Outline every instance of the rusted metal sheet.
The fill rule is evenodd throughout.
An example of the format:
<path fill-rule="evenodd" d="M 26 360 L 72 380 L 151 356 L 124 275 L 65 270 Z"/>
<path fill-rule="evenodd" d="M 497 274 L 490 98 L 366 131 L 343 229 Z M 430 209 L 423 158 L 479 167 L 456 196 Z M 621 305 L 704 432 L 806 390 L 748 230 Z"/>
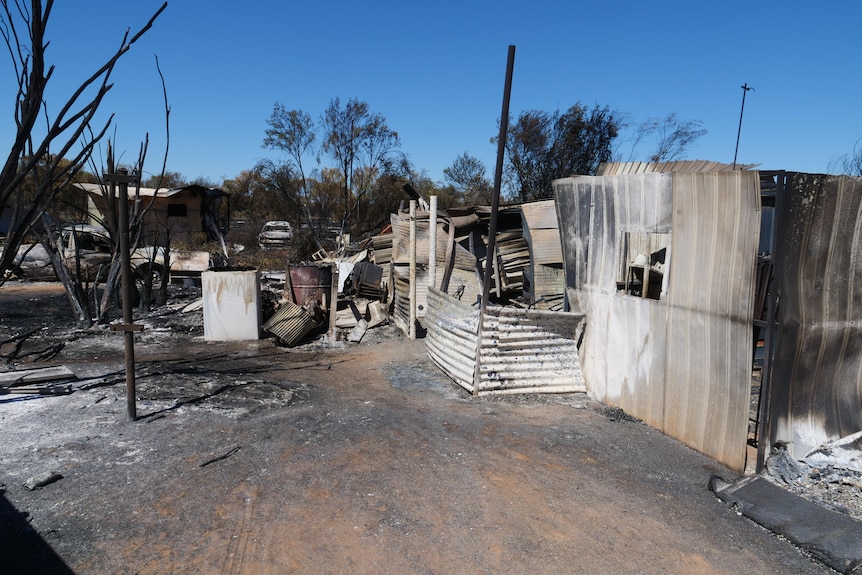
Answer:
<path fill-rule="evenodd" d="M 862 178 L 787 173 L 786 191 L 777 197 L 778 225 L 776 264 L 779 291 L 778 336 L 772 378 L 770 443 L 784 441 L 794 456 L 800 458 L 819 445 L 862 431 L 862 288 Z"/>
<path fill-rule="evenodd" d="M 264 323 L 263 330 L 276 336 L 286 345 L 291 346 L 299 342 L 318 325 L 309 315 L 305 308 L 292 302 L 287 301 L 277 310 L 273 316 Z"/>
<path fill-rule="evenodd" d="M 352 288 L 352 293 L 355 293 L 357 297 L 361 297 L 380 300 L 384 298 L 383 281 L 383 268 L 377 265 L 367 261 L 364 261 L 356 263 L 349 277 L 349 281 Z"/>
<path fill-rule="evenodd" d="M 487 307 L 483 318 L 481 342 L 478 340 L 479 308 L 460 301 L 435 289 L 428 289 L 428 328 L 426 343 L 431 358 L 455 381 L 470 392 L 474 392 L 477 361 L 479 365 L 479 395 L 499 393 L 548 393 L 586 391 L 580 369 L 575 338 L 581 317 L 575 314 L 501 307 Z"/>
<path fill-rule="evenodd" d="M 587 326 L 580 351 L 584 377 L 589 391 L 603 402 L 620 408 L 736 470 L 744 468 L 750 380 L 754 272 L 759 234 L 759 189 L 756 171 L 677 174 L 649 173 L 599 177 L 580 176 L 554 182 L 566 267 L 567 293 L 572 309 L 586 313 Z M 664 234 L 668 239 L 666 265 L 660 299 L 634 296 L 618 291 L 620 270 L 624 268 L 625 241 L 633 234 Z"/>
<path fill-rule="evenodd" d="M 323 265 L 288 265 L 286 273 L 289 281 L 286 287 L 286 294 L 289 300 L 301 306 L 306 304 L 310 301 L 316 301 L 325 308 L 329 308 L 330 291 L 332 286 L 333 266 L 327 264 Z"/>

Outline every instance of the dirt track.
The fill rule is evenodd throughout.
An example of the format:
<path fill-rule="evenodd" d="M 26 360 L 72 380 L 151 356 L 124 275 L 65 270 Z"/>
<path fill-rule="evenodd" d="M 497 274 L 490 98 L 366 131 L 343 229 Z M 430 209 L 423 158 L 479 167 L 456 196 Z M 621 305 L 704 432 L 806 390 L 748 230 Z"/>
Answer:
<path fill-rule="evenodd" d="M 290 351 L 267 342 L 216 344 L 203 342 L 194 328 L 178 333 L 187 322 L 168 315 L 152 321 L 137 341 L 139 421 L 126 420 L 121 336 L 110 332 L 78 334 L 50 364 L 67 364 L 82 378 L 71 396 L 28 398 L 0 396 L 0 482 L 6 484 L 0 507 L 0 553 L 3 573 L 213 573 L 224 574 L 279 573 L 776 573 L 832 573 L 719 502 L 706 488 L 711 474 L 733 477 L 728 470 L 650 428 L 579 395 L 474 399 L 446 379 L 429 361 L 422 341 L 408 342 L 388 327 L 373 331 L 357 346 L 312 344 Z M 29 477 L 50 470 L 58 471 L 64 478 L 32 492 L 21 485 Z M 11 329 L 9 293 L 0 288 L 0 336 Z"/>

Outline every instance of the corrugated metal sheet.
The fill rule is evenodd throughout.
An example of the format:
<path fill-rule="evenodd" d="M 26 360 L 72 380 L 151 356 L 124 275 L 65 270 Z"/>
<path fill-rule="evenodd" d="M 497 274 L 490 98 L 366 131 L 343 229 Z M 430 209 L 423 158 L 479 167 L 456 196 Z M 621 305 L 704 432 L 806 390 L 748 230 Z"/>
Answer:
<path fill-rule="evenodd" d="M 657 162 L 621 162 L 601 163 L 597 172 L 597 176 L 655 173 L 684 173 L 747 170 L 754 168 L 757 164 L 737 165 L 701 160 L 685 160 L 683 161 Z"/>
<path fill-rule="evenodd" d="M 455 381 L 470 392 L 474 392 L 477 357 L 480 373 L 478 394 L 543 392 L 549 393 L 585 391 L 578 358 L 575 338 L 582 316 L 573 314 L 502 307 L 488 307 L 483 317 L 481 340 L 479 344 L 479 309 L 434 289 L 428 291 L 428 328 L 426 343 L 431 358 Z"/>
<path fill-rule="evenodd" d="M 603 402 L 618 407 L 736 470 L 744 469 L 750 382 L 754 272 L 759 234 L 759 189 L 757 171 L 675 174 L 654 173 L 599 177 L 580 176 L 554 182 L 566 263 L 567 291 L 572 308 L 586 313 L 587 326 L 581 350 L 582 367 L 588 390 Z M 667 292 L 659 301 L 616 292 L 622 243 L 626 233 L 670 234 Z"/>
<path fill-rule="evenodd" d="M 480 346 L 480 371 L 479 394 L 490 393 L 509 393 L 542 392 L 548 393 L 586 391 L 577 354 L 576 335 L 582 316 L 568 313 L 494 306 L 486 308 L 482 321 L 482 334 Z"/>
<path fill-rule="evenodd" d="M 393 295 L 393 312 L 392 316 L 396 326 L 405 333 L 409 333 L 410 301 L 409 278 L 404 275 L 408 272 L 402 269 L 405 266 L 392 266 Z"/>
<path fill-rule="evenodd" d="M 428 328 L 425 340 L 430 357 L 445 373 L 457 383 L 472 393 L 474 386 L 474 376 L 477 353 L 479 310 L 468 302 L 458 300 L 436 289 L 428 289 Z"/>
<path fill-rule="evenodd" d="M 288 346 L 296 344 L 315 328 L 318 327 L 316 322 L 311 318 L 303 307 L 292 302 L 288 301 L 281 306 L 270 319 L 266 321 L 262 327 L 263 330 L 276 336 Z"/>
<path fill-rule="evenodd" d="M 778 229 L 776 261 L 776 273 L 779 286 L 779 332 L 772 377 L 772 441 L 786 441 L 793 456 L 801 457 L 824 443 L 862 431 L 862 178 L 799 174 L 789 174 L 786 193 L 778 195 Z"/>
<path fill-rule="evenodd" d="M 406 333 L 408 333 L 410 296 L 409 281 L 409 266 L 399 265 L 394 265 L 392 269 L 394 293 L 393 297 L 394 319 L 397 327 Z M 482 286 L 478 279 L 475 269 L 470 271 L 453 268 L 450 279 L 448 293 L 460 292 L 462 302 L 475 303 L 481 295 Z M 417 282 L 416 296 L 417 302 L 416 319 L 423 326 L 426 322 L 426 315 L 428 307 L 427 297 L 428 281 L 428 271 L 425 266 L 417 266 L 416 274 Z M 442 266 L 437 267 L 437 279 L 442 278 L 443 274 Z"/>

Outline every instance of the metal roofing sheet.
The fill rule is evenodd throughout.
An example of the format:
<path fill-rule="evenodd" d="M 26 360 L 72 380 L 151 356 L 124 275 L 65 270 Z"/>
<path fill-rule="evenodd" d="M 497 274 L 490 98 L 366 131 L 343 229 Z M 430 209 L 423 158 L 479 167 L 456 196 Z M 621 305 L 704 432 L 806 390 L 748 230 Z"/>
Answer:
<path fill-rule="evenodd" d="M 681 161 L 657 162 L 612 162 L 600 164 L 596 176 L 654 173 L 682 173 L 745 170 L 753 169 L 758 164 L 736 165 L 704 160 L 679 160 Z"/>
<path fill-rule="evenodd" d="M 447 375 L 470 392 L 475 392 L 475 375 L 478 360 L 479 368 L 479 395 L 498 393 L 537 393 L 586 391 L 580 369 L 575 338 L 582 316 L 567 313 L 529 310 L 497 306 L 487 308 L 482 318 L 482 332 L 479 336 L 479 309 L 435 289 L 428 289 L 428 330 L 426 342 L 430 356 Z"/>

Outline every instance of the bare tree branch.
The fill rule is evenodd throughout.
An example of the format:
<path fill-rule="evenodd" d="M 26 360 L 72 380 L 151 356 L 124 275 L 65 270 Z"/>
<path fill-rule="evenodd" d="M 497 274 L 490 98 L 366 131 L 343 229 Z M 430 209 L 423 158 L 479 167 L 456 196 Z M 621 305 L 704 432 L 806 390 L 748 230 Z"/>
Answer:
<path fill-rule="evenodd" d="M 113 121 L 113 114 L 108 118 L 103 127 L 94 133 L 91 124 L 106 95 L 111 89 L 110 78 L 118 61 L 144 33 L 150 29 L 157 18 L 167 7 L 166 1 L 142 28 L 131 37 L 128 28 L 117 50 L 71 94 L 51 122 L 44 97 L 46 87 L 53 73 L 53 65 L 46 68 L 45 53 L 49 43 L 45 39 L 45 29 L 53 7 L 53 0 L 30 0 L 29 4 L 24 0 L 0 0 L 0 29 L 12 62 L 18 85 L 15 107 L 16 133 L 0 174 L 0 212 L 8 207 L 22 208 L 18 199 L 23 182 L 31 177 L 36 182 L 35 199 L 31 199 L 23 217 L 16 218 L 14 228 L 9 230 L 0 262 L 0 279 L 11 266 L 18 250 L 28 232 L 35 227 L 52 200 L 59 184 L 66 183 L 80 170 Z M 43 111 L 46 119 L 46 135 L 34 146 L 33 127 Z M 81 150 L 74 155 L 70 164 L 61 163 L 75 144 L 81 144 Z M 60 147 L 52 154 L 51 146 L 59 141 Z M 85 101 L 83 96 L 92 89 L 96 90 Z M 20 33 L 26 26 L 27 42 Z"/>

